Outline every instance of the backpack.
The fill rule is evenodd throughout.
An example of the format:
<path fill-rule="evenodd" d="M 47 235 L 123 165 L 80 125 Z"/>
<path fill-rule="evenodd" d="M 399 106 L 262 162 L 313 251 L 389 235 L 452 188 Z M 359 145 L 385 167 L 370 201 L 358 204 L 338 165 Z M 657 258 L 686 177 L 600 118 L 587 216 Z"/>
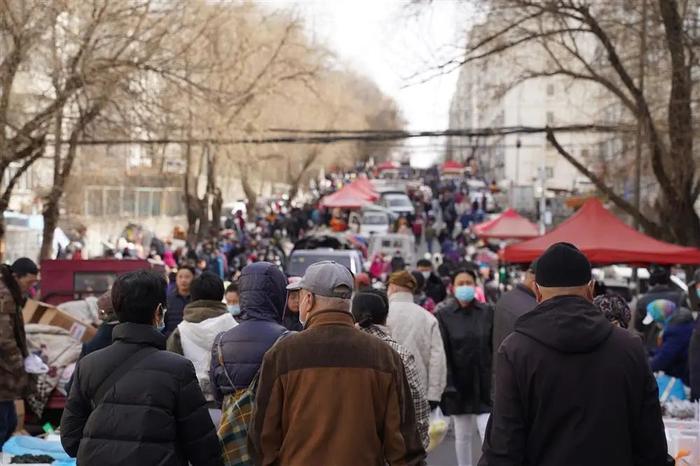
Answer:
<path fill-rule="evenodd" d="M 247 438 L 255 403 L 256 392 L 260 374 L 260 368 L 258 370 L 247 388 L 235 391 L 233 394 L 225 396 L 222 405 L 222 416 L 216 433 L 222 442 L 222 458 L 224 466 L 251 466 L 255 463 L 248 451 Z M 225 368 L 220 338 L 217 342 L 218 356 L 218 361 L 224 370 L 224 374 L 232 387 L 235 387 Z M 291 332 L 285 330 L 277 339 L 270 349 Z"/>

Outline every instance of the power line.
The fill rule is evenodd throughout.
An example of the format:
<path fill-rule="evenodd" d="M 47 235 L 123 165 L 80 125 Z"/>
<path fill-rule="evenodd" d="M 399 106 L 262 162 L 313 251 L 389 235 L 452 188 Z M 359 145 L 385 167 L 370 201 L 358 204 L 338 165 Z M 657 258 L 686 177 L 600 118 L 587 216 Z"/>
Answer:
<path fill-rule="evenodd" d="M 310 130 L 276 129 L 267 132 L 281 132 L 292 133 L 292 135 L 284 136 L 237 138 L 158 138 L 136 139 L 83 139 L 76 141 L 78 145 L 85 146 L 108 145 L 164 145 L 168 144 L 195 145 L 296 144 L 324 144 L 348 142 L 364 142 L 393 141 L 417 138 L 450 137 L 472 137 L 487 138 L 518 134 L 530 134 L 545 133 L 549 131 L 556 133 L 586 132 L 593 133 L 609 133 L 634 132 L 634 127 L 585 124 L 587 125 L 571 125 L 552 127 L 532 127 L 524 126 L 502 127 L 492 127 L 472 129 L 451 129 L 439 131 L 383 131 L 361 130 Z M 62 141 L 63 144 L 71 141 Z"/>

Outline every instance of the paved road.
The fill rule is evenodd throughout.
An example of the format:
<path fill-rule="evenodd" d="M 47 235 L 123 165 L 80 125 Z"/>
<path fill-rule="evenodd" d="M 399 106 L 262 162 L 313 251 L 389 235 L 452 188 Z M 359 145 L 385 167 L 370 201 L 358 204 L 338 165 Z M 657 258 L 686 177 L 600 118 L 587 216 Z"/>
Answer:
<path fill-rule="evenodd" d="M 453 432 L 450 430 L 442 443 L 432 452 L 428 456 L 428 460 L 427 462 L 429 466 L 458 466 L 456 458 Z M 481 454 L 481 442 L 476 435 L 472 449 L 474 454 L 473 465 L 476 466 Z"/>

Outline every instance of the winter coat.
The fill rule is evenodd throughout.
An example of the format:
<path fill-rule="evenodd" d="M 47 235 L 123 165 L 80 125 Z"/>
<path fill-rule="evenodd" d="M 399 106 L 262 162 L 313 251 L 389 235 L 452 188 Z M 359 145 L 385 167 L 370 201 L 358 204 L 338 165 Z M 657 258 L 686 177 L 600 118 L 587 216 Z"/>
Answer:
<path fill-rule="evenodd" d="M 220 444 L 202 395 L 192 363 L 184 357 L 165 351 L 165 337 L 150 325 L 130 323 L 121 323 L 113 329 L 114 344 L 86 356 L 77 364 L 73 383 L 61 420 L 61 442 L 66 452 L 72 457 L 77 457 L 78 464 L 107 466 L 112 465 L 154 465 L 173 466 L 222 465 Z M 100 385 L 123 363 L 137 351 L 154 351 L 138 361 L 107 390 L 101 402 L 94 399 Z"/>
<path fill-rule="evenodd" d="M 384 342 L 355 328 L 352 316 L 349 312 L 333 309 L 315 310 L 310 316 L 305 331 L 286 336 L 265 355 L 251 427 L 248 433 L 248 444 L 257 465 L 278 465 L 398 466 L 423 464 L 425 454 L 418 432 L 408 383 L 400 356 Z"/>
<path fill-rule="evenodd" d="M 272 264 L 265 262 L 259 262 L 247 266 L 239 279 L 241 318 L 239 325 L 217 336 L 212 347 L 210 379 L 214 386 L 214 397 L 220 404 L 224 395 L 231 394 L 236 390 L 248 387 L 259 369 L 265 353 L 286 330 L 281 324 L 286 298 L 286 280 L 283 274 Z M 219 344 L 222 350 L 223 366 L 219 362 Z M 229 377 L 235 386 L 233 388 L 229 382 Z"/>
<path fill-rule="evenodd" d="M 541 466 L 657 466 L 667 464 L 667 447 L 658 396 L 658 389 L 639 338 L 624 329 L 612 325 L 592 303 L 579 296 L 561 296 L 543 302 L 516 321 L 515 332 L 505 339 L 497 353 L 495 403 L 486 434 L 480 466 L 536 465 Z"/>
<path fill-rule="evenodd" d="M 390 334 L 390 330 L 386 327 L 381 325 L 370 325 L 369 327 L 361 328 L 361 330 L 380 339 L 389 345 L 392 349 L 398 353 L 402 361 L 409 386 L 415 414 L 417 429 L 424 447 L 427 448 L 429 444 L 429 439 L 430 407 L 425 395 L 425 390 L 423 386 L 415 364 L 415 358 L 409 351 L 393 339 Z"/>
<path fill-rule="evenodd" d="M 80 355 L 78 360 L 82 359 L 85 356 L 99 350 L 111 345 L 112 343 L 112 333 L 115 326 L 119 322 L 103 322 L 97 329 L 94 337 L 89 341 L 83 344 Z M 74 380 L 74 376 L 71 376 L 71 378 L 67 383 L 65 388 L 66 393 L 70 393 L 70 389 Z"/>
<path fill-rule="evenodd" d="M 389 299 L 389 310 L 386 326 L 390 329 L 392 337 L 408 350 L 414 357 L 423 385 L 426 389 L 426 398 L 430 401 L 439 401 L 446 384 L 447 371 L 444 347 L 437 319 L 420 306 L 413 303 L 413 294 L 406 292 L 399 292 L 391 295 Z"/>
<path fill-rule="evenodd" d="M 466 308 L 462 308 L 454 297 L 450 297 L 439 306 L 436 312 L 447 357 L 447 387 L 442 397 L 441 407 L 444 413 L 449 415 L 480 414 L 491 412 L 492 335 L 493 325 L 493 311 L 491 306 L 473 299 Z"/>
<path fill-rule="evenodd" d="M 426 281 L 425 290 L 426 295 L 430 298 L 436 303 L 440 303 L 447 297 L 447 293 L 446 288 L 443 283 L 441 279 L 436 274 L 432 272 Z"/>
<path fill-rule="evenodd" d="M 163 332 L 166 338 L 174 331 L 183 319 L 184 308 L 190 301 L 190 296 L 182 297 L 175 288 L 175 291 L 167 296 L 167 303 L 166 307 L 167 311 L 165 315 L 165 328 Z"/>
<path fill-rule="evenodd" d="M 647 313 L 646 311 L 647 305 L 656 300 L 668 300 L 674 302 L 678 308 L 685 306 L 686 297 L 684 293 L 677 289 L 669 285 L 656 285 L 649 289 L 647 293 L 640 297 L 636 304 L 636 311 L 633 316 L 632 322 L 635 330 L 641 333 L 646 347 L 651 351 L 656 350 L 659 335 L 662 329 L 661 325 L 654 322 L 646 326 L 642 322 Z"/>
<path fill-rule="evenodd" d="M 210 402 L 214 400 L 214 396 L 210 381 L 209 374 L 212 346 L 217 335 L 238 325 L 233 317 L 227 310 L 226 305 L 218 301 L 198 300 L 190 303 L 184 309 L 183 321 L 179 324 L 177 328 L 168 338 L 166 345 L 167 350 L 183 355 L 193 363 L 201 388 L 206 400 Z"/>
<path fill-rule="evenodd" d="M 693 331 L 689 347 L 689 374 L 691 393 L 691 399 L 695 401 L 700 399 L 700 329 L 696 326 Z"/>
<path fill-rule="evenodd" d="M 23 398 L 29 388 L 29 377 L 24 369 L 24 358 L 28 355 L 24 325 L 20 305 L 21 295 L 15 282 L 8 287 L 7 281 L 13 280 L 9 267 L 5 265 L 0 265 L 3 269 L 0 281 L 0 401 L 9 401 Z M 14 294 L 10 288 L 14 289 Z"/>
<path fill-rule="evenodd" d="M 682 379 L 684 384 L 690 385 L 690 377 L 688 359 L 690 341 L 695 323 L 691 312 L 685 308 L 681 308 L 671 317 L 669 321 L 664 327 L 661 346 L 651 359 L 650 364 L 653 372 L 662 371 L 670 376 Z"/>
<path fill-rule="evenodd" d="M 117 323 L 115 322 L 104 322 L 98 327 L 94 337 L 83 345 L 80 357 L 81 358 L 91 353 L 100 350 L 112 344 L 112 333 L 114 328 Z"/>
<path fill-rule="evenodd" d="M 503 294 L 495 305 L 493 331 L 493 342 L 494 360 L 495 354 L 505 338 L 513 332 L 517 319 L 537 306 L 537 302 L 534 294 L 532 290 L 522 284 L 518 284 L 511 290 Z"/>
<path fill-rule="evenodd" d="M 283 321 L 283 325 L 287 330 L 294 331 L 303 331 L 303 326 L 299 319 L 299 313 L 290 311 L 288 308 L 285 311 Z"/>

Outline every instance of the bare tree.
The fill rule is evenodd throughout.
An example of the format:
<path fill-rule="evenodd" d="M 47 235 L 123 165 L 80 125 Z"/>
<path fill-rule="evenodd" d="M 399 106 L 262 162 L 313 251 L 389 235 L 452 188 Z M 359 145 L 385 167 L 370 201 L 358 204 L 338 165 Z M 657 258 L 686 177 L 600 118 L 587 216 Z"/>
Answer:
<path fill-rule="evenodd" d="M 577 161 L 558 140 L 555 131 L 548 132 L 548 139 L 561 155 L 571 162 L 620 208 L 631 215 L 648 232 L 682 244 L 700 246 L 700 220 L 694 206 L 700 194 L 700 184 L 694 154 L 693 77 L 698 66 L 697 47 L 698 3 L 693 1 L 653 0 L 610 2 L 562 0 L 556 2 L 533 0 L 492 0 L 488 5 L 485 22 L 473 32 L 463 56 L 441 65 L 439 72 L 477 61 L 517 57 L 518 51 L 527 46 L 530 53 L 524 60 L 513 60 L 514 71 L 511 84 L 535 78 L 564 77 L 576 82 L 586 82 L 599 87 L 608 100 L 616 102 L 625 110 L 622 123 L 630 120 L 638 122 L 642 126 L 653 178 L 658 182 L 657 217 L 650 216 L 615 192 L 608 182 L 585 166 L 586 161 Z M 639 39 L 642 26 L 647 30 L 649 46 L 644 59 L 649 61 L 644 78 L 648 85 L 643 89 L 638 76 L 640 58 Z M 648 4 L 648 13 L 642 14 L 644 3 Z"/>

